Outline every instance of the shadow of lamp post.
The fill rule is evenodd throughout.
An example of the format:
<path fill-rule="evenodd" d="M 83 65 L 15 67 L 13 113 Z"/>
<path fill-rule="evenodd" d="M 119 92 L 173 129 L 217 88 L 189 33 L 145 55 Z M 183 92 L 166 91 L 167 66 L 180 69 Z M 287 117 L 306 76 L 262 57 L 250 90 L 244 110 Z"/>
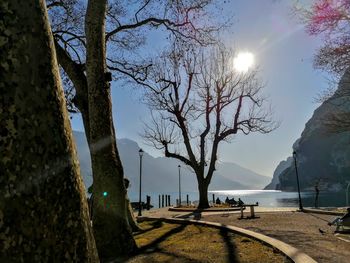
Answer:
<path fill-rule="evenodd" d="M 293 151 L 293 155 L 295 168 L 297 181 L 298 194 L 299 200 L 299 209 L 302 210 L 303 210 L 302 202 L 301 198 L 300 189 L 299 179 L 297 165 L 297 155 L 296 151 Z"/>
<path fill-rule="evenodd" d="M 142 211 L 141 213 L 142 208 L 141 195 L 142 177 L 142 159 L 143 153 L 144 153 L 142 149 L 139 150 L 140 164 L 140 175 L 139 192 L 139 207 L 138 216 L 142 216 Z"/>
<path fill-rule="evenodd" d="M 178 165 L 179 182 L 179 208 L 181 205 L 181 165 Z"/>

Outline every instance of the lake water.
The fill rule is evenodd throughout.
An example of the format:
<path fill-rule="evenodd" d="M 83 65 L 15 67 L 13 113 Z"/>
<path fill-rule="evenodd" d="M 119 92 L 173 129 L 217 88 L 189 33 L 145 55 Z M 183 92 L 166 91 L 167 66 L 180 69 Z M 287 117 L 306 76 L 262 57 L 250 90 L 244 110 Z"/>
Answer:
<path fill-rule="evenodd" d="M 216 199 L 218 196 L 222 202 L 228 197 L 230 198 L 234 197 L 237 201 L 239 197 L 245 203 L 254 203 L 259 202 L 259 205 L 265 207 L 298 207 L 298 192 L 285 192 L 273 190 L 220 190 L 216 191 L 209 191 L 208 195 L 209 201 L 212 201 L 212 195 L 214 194 Z M 345 192 L 338 193 L 320 192 L 319 199 L 319 207 L 342 207 L 346 205 L 346 196 Z M 158 208 L 158 199 L 159 194 L 170 195 L 172 205 L 176 203 L 176 200 L 179 196 L 178 192 L 170 192 L 156 193 L 142 193 L 142 201 L 146 202 L 146 195 L 151 196 L 151 204 L 156 208 Z M 302 192 L 301 194 L 303 206 L 308 207 L 314 207 L 315 193 L 311 192 Z M 197 192 L 184 192 L 181 196 L 182 202 L 186 202 L 186 195 L 188 195 L 191 202 L 196 202 L 199 198 Z M 138 202 L 138 193 L 129 192 L 129 197 L 132 202 Z"/>

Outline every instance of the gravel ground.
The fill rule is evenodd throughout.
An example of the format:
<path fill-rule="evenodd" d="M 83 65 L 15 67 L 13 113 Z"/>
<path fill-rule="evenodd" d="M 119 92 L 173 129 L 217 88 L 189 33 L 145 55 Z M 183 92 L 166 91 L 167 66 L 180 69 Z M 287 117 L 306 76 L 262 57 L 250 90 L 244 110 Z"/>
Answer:
<path fill-rule="evenodd" d="M 335 216 L 325 215 L 294 212 L 268 212 L 256 214 L 261 218 L 253 219 L 245 219 L 239 220 L 237 214 L 217 214 L 213 215 L 203 214 L 201 220 L 216 222 L 240 227 L 264 234 L 268 236 L 273 237 L 289 244 L 301 250 L 319 262 L 345 263 L 350 262 L 350 242 L 346 242 L 347 237 L 345 235 L 345 240 L 341 240 L 334 235 L 334 227 L 327 226 L 327 222 L 332 220 Z"/>

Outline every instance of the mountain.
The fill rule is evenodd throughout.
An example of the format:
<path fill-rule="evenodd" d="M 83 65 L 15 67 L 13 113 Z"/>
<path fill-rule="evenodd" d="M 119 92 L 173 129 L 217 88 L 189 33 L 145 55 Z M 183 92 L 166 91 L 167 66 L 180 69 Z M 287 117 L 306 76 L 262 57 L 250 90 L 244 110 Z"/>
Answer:
<path fill-rule="evenodd" d="M 248 187 L 244 189 L 262 189 L 271 179 L 271 177 L 264 176 L 256 173 L 250 170 L 240 166 L 234 163 L 222 162 L 224 163 L 219 163 L 217 164 L 217 168 L 218 174 L 219 174 L 226 178 L 231 180 L 233 179 L 236 181 L 244 183 L 244 184 Z"/>
<path fill-rule="evenodd" d="M 343 76 L 338 84 L 338 88 L 333 96 L 320 105 L 314 112 L 312 117 L 306 124 L 301 136 L 293 145 L 293 149 L 297 154 L 297 161 L 299 176 L 300 186 L 302 190 L 313 190 L 316 183 L 320 184 L 321 190 L 332 191 L 338 191 L 346 186 L 346 182 L 350 180 L 350 149 L 349 145 L 350 139 L 350 132 L 346 131 L 336 133 L 330 129 L 330 117 L 332 114 L 336 116 L 341 116 L 345 114 L 350 114 L 350 68 Z M 294 165 L 290 165 L 279 173 L 279 190 L 296 190 L 296 175 Z M 345 124 L 348 119 L 344 119 Z"/>
<path fill-rule="evenodd" d="M 144 151 L 142 159 L 142 183 L 143 191 L 148 192 L 176 192 L 178 188 L 178 165 L 180 164 L 181 181 L 182 191 L 187 192 L 197 191 L 197 182 L 194 173 L 188 168 L 175 159 L 161 157 L 155 158 Z M 224 190 L 247 189 L 262 189 L 271 179 L 261 175 L 232 163 L 221 163 L 217 165 L 217 170 L 213 177 L 212 181 L 209 187 L 210 190 Z M 138 152 L 140 148 L 136 142 L 129 139 L 119 139 L 117 143 L 124 169 L 124 174 L 130 181 L 130 192 L 137 192 L 139 183 L 139 166 L 140 158 Z M 86 187 L 92 185 L 91 164 L 88 146 L 86 141 L 85 134 L 81 132 L 73 131 L 81 167 L 81 171 Z"/>
<path fill-rule="evenodd" d="M 280 187 L 280 183 L 279 176 L 287 169 L 293 164 L 293 157 L 288 157 L 287 159 L 280 162 L 276 168 L 273 174 L 273 177 L 271 181 L 264 189 L 265 190 L 272 190 L 279 189 Z"/>

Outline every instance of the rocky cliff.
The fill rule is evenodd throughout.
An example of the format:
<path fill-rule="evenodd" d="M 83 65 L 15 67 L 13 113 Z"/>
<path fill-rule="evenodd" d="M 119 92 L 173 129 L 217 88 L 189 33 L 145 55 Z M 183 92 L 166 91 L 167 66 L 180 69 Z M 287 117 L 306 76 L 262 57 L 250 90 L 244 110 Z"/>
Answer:
<path fill-rule="evenodd" d="M 322 190 L 335 191 L 345 187 L 346 181 L 350 181 L 350 131 L 349 119 L 350 113 L 350 68 L 343 76 L 334 95 L 320 105 L 315 111 L 311 119 L 306 123 L 305 128 L 300 137 L 293 145 L 293 149 L 297 154 L 297 161 L 301 190 L 309 190 L 313 189 L 316 182 L 319 182 Z M 296 190 L 296 176 L 293 161 L 286 167 L 281 171 L 280 166 L 275 172 L 278 178 L 274 177 L 271 183 L 268 187 L 274 187 L 281 190 Z M 279 185 L 276 181 L 279 180 Z"/>
<path fill-rule="evenodd" d="M 293 161 L 293 157 L 288 157 L 287 159 L 280 162 L 276 168 L 273 174 L 273 177 L 271 183 L 267 185 L 264 189 L 265 190 L 272 190 L 279 189 L 280 187 L 280 182 L 279 177 L 282 172 L 283 172 L 292 165 Z"/>

